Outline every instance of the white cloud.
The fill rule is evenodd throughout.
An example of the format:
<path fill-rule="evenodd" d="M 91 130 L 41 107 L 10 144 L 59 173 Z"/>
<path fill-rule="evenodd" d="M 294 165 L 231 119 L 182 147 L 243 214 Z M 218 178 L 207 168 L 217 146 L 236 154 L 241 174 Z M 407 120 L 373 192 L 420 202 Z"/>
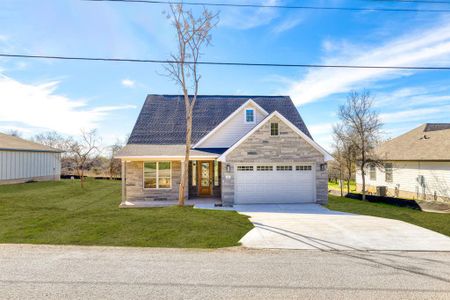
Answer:
<path fill-rule="evenodd" d="M 23 83 L 3 75 L 0 75 L 0 120 L 7 126 L 7 122 L 25 124 L 26 126 L 49 130 L 56 130 L 63 133 L 70 134 L 78 134 L 81 128 L 89 129 L 98 127 L 99 122 L 103 120 L 111 111 L 135 107 L 130 105 L 114 106 L 103 106 L 92 108 L 88 107 L 86 101 L 80 100 L 73 100 L 66 96 L 54 93 L 60 83 L 56 81 L 35 85 Z"/>
<path fill-rule="evenodd" d="M 308 126 L 308 128 L 313 137 L 323 135 L 330 135 L 332 131 L 333 123 L 319 123 L 321 124 L 316 124 Z"/>
<path fill-rule="evenodd" d="M 225 26 L 240 29 L 249 29 L 269 24 L 273 20 L 278 17 L 279 17 L 279 13 L 278 9 L 272 8 L 228 8 L 221 11 L 220 19 L 220 26 Z M 277 0 L 265 0 L 261 5 L 279 5 L 281 1 Z M 253 2 L 247 1 L 241 1 L 240 4 L 249 4 Z"/>
<path fill-rule="evenodd" d="M 280 23 L 276 24 L 272 30 L 273 33 L 278 34 L 282 33 L 291 29 L 297 26 L 304 21 L 303 17 L 299 15 L 301 14 L 295 14 L 297 15 L 292 15 L 282 20 Z"/>
<path fill-rule="evenodd" d="M 329 40 L 324 44 L 327 49 L 339 48 L 334 53 L 330 53 L 322 60 L 323 64 L 373 65 L 399 66 L 444 65 L 450 63 L 450 22 L 446 21 L 426 30 L 414 32 L 410 30 L 404 36 L 392 40 L 380 46 L 371 48 L 367 45 L 360 46 L 343 43 L 337 46 L 331 45 Z M 309 69 L 303 79 L 290 86 L 288 91 L 297 105 L 315 101 L 333 94 L 347 92 L 352 89 L 364 87 L 367 83 L 410 75 L 416 71 L 377 69 Z"/>
<path fill-rule="evenodd" d="M 122 85 L 126 87 L 131 88 L 135 87 L 135 81 L 128 79 L 123 79 L 121 82 Z"/>
<path fill-rule="evenodd" d="M 446 114 L 448 117 L 448 113 L 450 110 L 450 104 L 445 106 L 440 106 L 429 108 L 421 108 L 385 113 L 380 114 L 380 118 L 382 122 L 387 123 L 399 123 L 415 121 L 426 120 L 431 117 L 436 118 L 438 114 Z"/>

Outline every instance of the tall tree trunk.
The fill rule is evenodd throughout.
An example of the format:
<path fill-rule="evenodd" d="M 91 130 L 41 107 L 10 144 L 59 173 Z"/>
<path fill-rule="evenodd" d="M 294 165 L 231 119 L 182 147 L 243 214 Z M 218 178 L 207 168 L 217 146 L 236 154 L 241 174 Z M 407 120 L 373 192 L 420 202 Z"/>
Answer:
<path fill-rule="evenodd" d="M 361 166 L 362 182 L 362 200 L 365 201 L 366 199 L 366 193 L 365 178 L 365 174 L 364 165 Z"/>
<path fill-rule="evenodd" d="M 79 173 L 80 175 L 80 182 L 81 188 L 84 188 L 84 169 L 82 166 Z"/>
<path fill-rule="evenodd" d="M 339 181 L 340 189 L 341 197 L 343 197 L 343 187 L 342 176 L 343 178 L 342 173 L 342 169 L 340 166 L 339 175 Z"/>
<path fill-rule="evenodd" d="M 189 162 L 190 156 L 191 141 L 192 125 L 192 109 L 190 104 L 189 107 L 186 107 L 186 132 L 185 155 L 181 175 L 181 179 L 179 189 L 178 206 L 184 206 L 185 202 L 185 194 L 186 188 L 188 184 Z"/>

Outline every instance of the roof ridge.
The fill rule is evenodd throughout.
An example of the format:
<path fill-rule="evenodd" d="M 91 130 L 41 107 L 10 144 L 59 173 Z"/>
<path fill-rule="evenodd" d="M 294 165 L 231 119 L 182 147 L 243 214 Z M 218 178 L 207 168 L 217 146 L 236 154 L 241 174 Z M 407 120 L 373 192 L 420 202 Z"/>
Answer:
<path fill-rule="evenodd" d="M 208 94 L 200 94 L 202 95 L 197 95 L 197 99 L 199 97 L 211 97 L 232 98 L 248 98 L 257 97 L 262 98 L 260 97 L 269 98 L 290 98 L 290 96 L 286 95 L 234 95 Z M 151 96 L 172 97 L 184 97 L 184 95 L 180 94 L 147 94 L 147 97 Z M 191 96 L 193 95 L 188 95 Z"/>

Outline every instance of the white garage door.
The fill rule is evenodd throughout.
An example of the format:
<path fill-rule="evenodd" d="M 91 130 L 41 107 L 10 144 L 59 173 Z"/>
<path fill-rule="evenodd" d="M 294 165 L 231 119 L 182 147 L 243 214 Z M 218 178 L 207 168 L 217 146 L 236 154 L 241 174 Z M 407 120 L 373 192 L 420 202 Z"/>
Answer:
<path fill-rule="evenodd" d="M 235 204 L 266 203 L 302 203 L 315 202 L 315 179 L 314 168 L 312 164 L 278 164 L 274 165 L 266 164 L 238 164 L 235 168 Z"/>

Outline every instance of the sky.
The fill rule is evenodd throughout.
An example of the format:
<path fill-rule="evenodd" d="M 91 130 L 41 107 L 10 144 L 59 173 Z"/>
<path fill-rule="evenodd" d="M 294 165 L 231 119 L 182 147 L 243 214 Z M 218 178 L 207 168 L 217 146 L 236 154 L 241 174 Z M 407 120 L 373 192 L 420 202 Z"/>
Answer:
<path fill-rule="evenodd" d="M 219 11 L 220 21 L 212 33 L 212 45 L 203 52 L 202 60 L 276 63 L 374 65 L 450 66 L 450 13 L 355 12 L 261 8 L 210 8 Z M 105 146 L 124 139 L 131 131 L 147 94 L 180 94 L 180 89 L 164 75 L 163 65 L 152 64 L 42 60 L 17 58 L 0 58 L 0 132 L 17 130 L 27 138 L 41 132 L 54 130 L 65 135 L 79 136 L 81 130 L 97 129 Z M 325 148 L 331 151 L 332 139 L 332 126 L 338 121 L 337 112 L 350 91 L 369 90 L 374 100 L 374 107 L 384 124 L 383 138 L 394 137 L 427 122 L 450 122 L 450 71 L 363 69 L 336 69 L 259 67 L 201 66 L 200 94 L 249 95 L 287 95 L 291 97 L 315 140 Z M 164 5 L 136 3 L 92 2 L 77 0 L 1 0 L 0 5 L 0 53 L 121 58 L 167 59 L 176 48 L 175 32 L 164 13 L 169 8 Z M 258 3 L 272 5 L 307 5 L 322 6 L 450 9 L 450 4 L 395 3 L 359 0 L 241 0 L 233 3 Z"/>

